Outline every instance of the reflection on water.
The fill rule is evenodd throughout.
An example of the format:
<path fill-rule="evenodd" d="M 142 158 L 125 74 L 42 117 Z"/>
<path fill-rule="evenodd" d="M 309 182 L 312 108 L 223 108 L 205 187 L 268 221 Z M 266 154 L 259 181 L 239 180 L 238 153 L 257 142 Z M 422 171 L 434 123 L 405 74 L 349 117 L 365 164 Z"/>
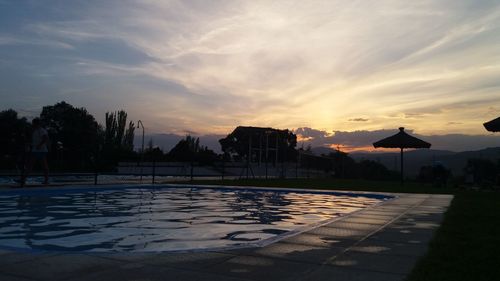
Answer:
<path fill-rule="evenodd" d="M 49 195 L 41 193 L 34 196 L 18 195 L 0 195 L 0 245 L 5 246 L 46 250 L 79 251 L 154 251 L 179 250 L 220 247 L 264 240 L 308 224 L 316 223 L 378 203 L 381 199 L 359 196 L 355 197 L 324 194 L 292 193 L 263 191 L 202 189 L 196 188 L 176 188 L 152 189 L 128 188 L 119 190 L 107 190 L 62 193 Z"/>

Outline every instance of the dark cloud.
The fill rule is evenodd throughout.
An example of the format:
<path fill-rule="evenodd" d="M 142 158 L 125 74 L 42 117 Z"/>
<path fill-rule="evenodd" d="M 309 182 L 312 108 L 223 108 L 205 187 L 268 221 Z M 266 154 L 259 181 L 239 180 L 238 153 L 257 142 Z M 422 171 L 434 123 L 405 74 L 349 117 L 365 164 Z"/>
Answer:
<path fill-rule="evenodd" d="M 303 138 L 322 139 L 323 139 L 329 135 L 328 132 L 315 129 L 307 127 L 302 127 L 294 130 L 294 133 L 303 137 Z"/>
<path fill-rule="evenodd" d="M 366 118 L 351 118 L 353 119 L 349 119 L 348 121 L 355 122 L 366 122 L 370 120 Z"/>
<path fill-rule="evenodd" d="M 309 141 L 304 141 L 304 144 L 309 144 L 314 147 L 321 147 L 330 146 L 334 144 L 349 147 L 363 147 L 372 146 L 373 142 L 397 133 L 399 129 L 388 129 L 369 131 L 366 130 L 349 132 L 345 131 L 333 131 L 331 135 L 324 131 L 316 130 L 312 128 L 303 127 L 295 130 L 295 133 L 300 134 L 304 137 L 311 137 Z M 427 141 L 432 144 L 432 149 L 442 150 L 461 151 L 477 150 L 489 147 L 495 147 L 500 146 L 500 135 L 475 135 L 457 134 L 435 135 L 425 135 L 413 133 L 413 130 L 404 130 L 409 134 Z"/>
<path fill-rule="evenodd" d="M 195 135 L 197 135 L 199 134 L 194 131 L 190 130 L 184 130 L 183 132 L 187 135 L 193 135 L 191 136 Z"/>
<path fill-rule="evenodd" d="M 378 130 L 376 131 L 356 131 L 352 132 L 340 131 L 334 131 L 334 135 L 330 139 L 333 143 L 347 146 L 352 147 L 364 146 L 368 146 L 379 139 L 380 139 L 393 134 L 397 132 L 397 130 Z"/>
<path fill-rule="evenodd" d="M 463 151 L 478 150 L 490 147 L 500 147 L 500 135 L 476 135 L 454 134 L 448 134 L 446 135 L 433 135 L 427 136 L 417 135 L 417 137 L 425 138 L 425 140 L 431 143 L 433 149 L 438 149 L 456 151 Z"/>
<path fill-rule="evenodd" d="M 421 118 L 425 116 L 425 113 L 405 113 L 404 116 L 406 118 Z"/>

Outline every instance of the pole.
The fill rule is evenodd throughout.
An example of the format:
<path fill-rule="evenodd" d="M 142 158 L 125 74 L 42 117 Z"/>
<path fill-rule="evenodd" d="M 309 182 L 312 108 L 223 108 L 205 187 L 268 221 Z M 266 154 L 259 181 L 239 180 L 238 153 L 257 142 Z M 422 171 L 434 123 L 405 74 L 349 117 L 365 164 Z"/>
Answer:
<path fill-rule="evenodd" d="M 195 162 L 191 161 L 190 166 L 190 181 L 193 181 L 193 169 L 194 163 Z"/>
<path fill-rule="evenodd" d="M 261 167 L 262 157 L 262 134 L 260 134 L 259 137 L 259 165 L 257 166 Z M 259 169 L 260 171 L 260 168 Z"/>
<path fill-rule="evenodd" d="M 282 152 L 282 178 L 286 178 L 285 162 L 286 160 L 286 151 L 287 145 L 286 142 Z"/>
<path fill-rule="evenodd" d="M 100 152 L 99 154 L 100 149 L 99 145 L 96 145 L 95 157 L 94 162 L 94 169 L 95 167 L 94 176 L 94 185 L 97 185 L 98 181 L 98 177 L 100 161 L 100 156 L 99 158 Z"/>
<path fill-rule="evenodd" d="M 278 139 L 279 135 L 277 131 L 276 135 L 276 139 L 275 152 L 275 165 L 274 165 L 276 168 L 277 170 L 278 165 L 277 167 L 278 163 Z"/>
<path fill-rule="evenodd" d="M 404 184 L 404 175 L 403 160 L 403 148 L 401 148 L 400 156 L 401 166 L 401 184 Z"/>
<path fill-rule="evenodd" d="M 269 135 L 269 131 L 266 131 L 266 142 L 265 159 L 265 178 L 267 181 L 268 177 L 268 151 Z"/>
<path fill-rule="evenodd" d="M 225 167 L 225 152 L 222 157 L 223 157 L 222 162 L 222 171 L 221 180 L 224 181 Z"/>
<path fill-rule="evenodd" d="M 155 180 L 156 166 L 156 161 L 157 160 L 153 159 L 152 168 L 152 182 L 153 186 L 155 184 Z"/>
<path fill-rule="evenodd" d="M 249 179 L 250 160 L 251 154 L 251 147 L 252 143 L 251 134 L 249 137 L 249 149 L 247 159 L 246 176 L 247 179 Z"/>
<path fill-rule="evenodd" d="M 141 120 L 138 120 L 137 128 L 139 128 L 139 123 L 142 128 L 142 138 L 141 153 L 140 168 L 140 183 L 142 183 L 143 172 L 143 168 L 144 152 L 144 136 L 145 130 L 143 124 Z"/>

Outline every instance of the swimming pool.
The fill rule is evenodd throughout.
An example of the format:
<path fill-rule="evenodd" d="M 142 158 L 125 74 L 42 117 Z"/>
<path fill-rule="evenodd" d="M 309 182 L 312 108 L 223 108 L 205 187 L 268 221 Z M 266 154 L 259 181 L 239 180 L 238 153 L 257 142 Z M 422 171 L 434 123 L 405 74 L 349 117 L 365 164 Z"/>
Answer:
<path fill-rule="evenodd" d="M 141 186 L 116 187 L 5 191 L 0 193 L 0 247 L 30 250 L 55 251 L 122 252 L 173 251 L 216 249 L 220 248 L 262 245 L 325 223 L 339 217 L 384 202 L 392 197 L 386 195 L 265 189 L 168 186 Z"/>

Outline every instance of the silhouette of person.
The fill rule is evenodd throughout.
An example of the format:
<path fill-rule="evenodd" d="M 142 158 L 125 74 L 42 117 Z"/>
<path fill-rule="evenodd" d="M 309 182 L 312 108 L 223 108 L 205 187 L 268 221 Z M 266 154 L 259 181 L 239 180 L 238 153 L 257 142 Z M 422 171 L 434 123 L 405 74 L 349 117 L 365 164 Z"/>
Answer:
<path fill-rule="evenodd" d="M 31 151 L 30 155 L 25 172 L 21 180 L 21 185 L 24 185 L 27 177 L 31 172 L 36 161 L 40 161 L 42 165 L 44 173 L 44 180 L 43 184 L 48 185 L 48 174 L 49 172 L 47 160 L 48 149 L 49 139 L 47 131 L 42 127 L 39 118 L 36 118 L 32 120 L 33 131 L 32 134 Z"/>
<path fill-rule="evenodd" d="M 16 167 L 19 172 L 20 176 L 24 174 L 27 158 L 27 153 L 31 152 L 30 151 L 29 145 L 27 144 L 26 137 L 26 130 L 22 130 L 24 131 L 22 132 L 16 136 L 15 140 L 16 146 Z"/>

